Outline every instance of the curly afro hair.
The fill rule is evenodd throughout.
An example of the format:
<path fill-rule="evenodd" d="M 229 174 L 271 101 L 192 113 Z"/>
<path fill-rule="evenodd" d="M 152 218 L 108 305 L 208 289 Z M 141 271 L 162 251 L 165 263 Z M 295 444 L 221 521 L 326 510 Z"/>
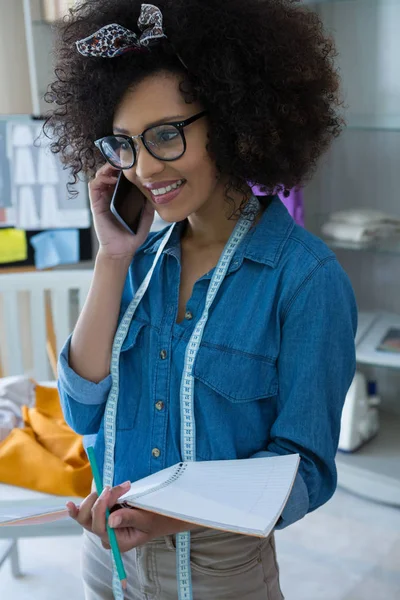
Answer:
<path fill-rule="evenodd" d="M 138 33 L 137 24 L 142 4 L 141 0 L 84 0 L 58 26 L 55 78 L 45 98 L 57 106 L 48 117 L 46 129 L 51 131 L 53 152 L 60 153 L 63 163 L 70 166 L 74 182 L 81 172 L 91 177 L 104 160 L 93 144 L 95 140 L 111 133 L 114 112 L 127 89 L 149 75 L 164 71 L 180 74 L 188 86 L 180 86 L 188 102 L 199 100 L 208 112 L 211 126 L 208 149 L 220 173 L 227 177 L 228 188 L 248 193 L 248 182 L 258 183 L 269 193 L 303 184 L 312 175 L 318 159 L 343 128 L 338 76 L 334 65 L 335 49 L 333 42 L 325 33 L 319 15 L 291 0 L 154 0 L 163 13 L 167 41 L 163 40 L 148 53 L 127 53 L 112 59 L 82 57 L 76 50 L 75 42 L 88 36 L 106 24 L 117 23 Z M 176 53 L 188 67 L 186 73 Z"/>

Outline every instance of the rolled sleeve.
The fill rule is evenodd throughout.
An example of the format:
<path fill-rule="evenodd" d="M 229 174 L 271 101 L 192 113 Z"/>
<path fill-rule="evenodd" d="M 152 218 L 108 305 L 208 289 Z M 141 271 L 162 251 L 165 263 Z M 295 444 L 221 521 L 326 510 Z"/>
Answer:
<path fill-rule="evenodd" d="M 282 528 L 301 518 L 328 501 L 336 489 L 337 479 L 335 460 L 339 439 L 341 415 L 346 395 L 355 373 L 356 362 L 354 341 L 357 324 L 357 309 L 353 291 L 346 275 L 335 258 L 329 258 L 318 264 L 297 289 L 284 311 L 281 328 L 281 346 L 278 361 L 279 393 L 276 419 L 272 426 L 266 455 L 278 455 L 298 453 L 301 458 L 298 474 L 290 497 L 277 528 Z"/>
<path fill-rule="evenodd" d="M 99 429 L 105 406 L 111 388 L 112 380 L 111 375 L 109 375 L 99 383 L 94 383 L 79 376 L 71 367 L 69 363 L 69 353 L 71 338 L 70 336 L 63 348 L 58 361 L 58 388 L 65 419 L 72 429 L 78 433 L 84 435 L 97 433 Z"/>

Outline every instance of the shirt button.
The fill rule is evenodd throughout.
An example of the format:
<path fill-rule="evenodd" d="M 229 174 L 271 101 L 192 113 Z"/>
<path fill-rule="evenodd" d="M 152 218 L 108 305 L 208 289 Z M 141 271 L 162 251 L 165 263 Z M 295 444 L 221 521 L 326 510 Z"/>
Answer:
<path fill-rule="evenodd" d="M 167 358 L 167 352 L 166 350 L 162 350 L 160 353 L 160 357 L 163 361 L 164 360 Z"/>
<path fill-rule="evenodd" d="M 158 411 L 162 411 L 164 408 L 164 402 L 160 401 L 158 401 L 155 405 L 155 406 Z"/>
<path fill-rule="evenodd" d="M 185 315 L 185 319 L 188 320 L 192 320 L 193 318 L 193 314 L 189 311 L 187 311 Z"/>
<path fill-rule="evenodd" d="M 159 458 L 161 454 L 161 452 L 158 448 L 154 448 L 152 451 L 152 456 L 155 458 Z"/>

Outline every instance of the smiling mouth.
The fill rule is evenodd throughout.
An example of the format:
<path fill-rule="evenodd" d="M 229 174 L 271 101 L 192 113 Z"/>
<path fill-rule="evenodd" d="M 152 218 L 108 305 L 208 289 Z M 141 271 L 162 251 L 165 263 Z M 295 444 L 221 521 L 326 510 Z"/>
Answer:
<path fill-rule="evenodd" d="M 186 180 L 180 180 L 170 185 L 163 188 L 147 189 L 151 194 L 151 200 L 154 204 L 159 205 L 165 205 L 173 201 L 179 195 L 186 184 Z"/>
<path fill-rule="evenodd" d="M 186 181 L 182 179 L 174 183 L 174 184 L 156 189 L 151 189 L 150 192 L 156 197 L 165 195 L 170 192 L 177 189 L 182 186 L 185 182 Z"/>

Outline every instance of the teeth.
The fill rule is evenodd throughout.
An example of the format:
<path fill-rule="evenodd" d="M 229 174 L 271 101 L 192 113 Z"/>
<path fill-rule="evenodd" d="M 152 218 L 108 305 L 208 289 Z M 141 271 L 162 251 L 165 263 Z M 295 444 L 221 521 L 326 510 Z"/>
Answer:
<path fill-rule="evenodd" d="M 153 188 L 152 193 L 154 196 L 158 196 L 163 195 L 170 192 L 175 189 L 176 189 L 181 186 L 184 182 L 184 180 L 179 180 L 179 181 L 172 185 L 168 186 L 164 188 L 154 189 Z"/>

